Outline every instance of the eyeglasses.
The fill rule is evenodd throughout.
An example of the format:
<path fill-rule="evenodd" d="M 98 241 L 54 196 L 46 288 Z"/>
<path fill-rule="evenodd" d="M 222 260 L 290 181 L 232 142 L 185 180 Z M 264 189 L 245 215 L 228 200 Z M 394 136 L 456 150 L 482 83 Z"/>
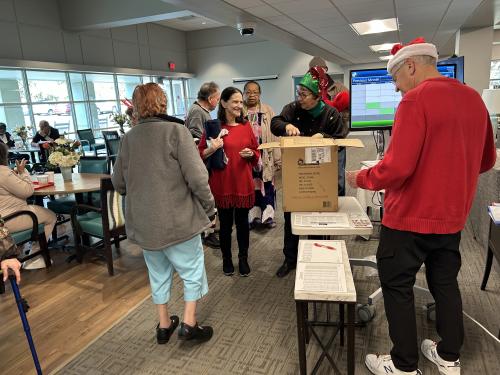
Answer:
<path fill-rule="evenodd" d="M 309 93 L 300 91 L 297 91 L 296 93 L 299 98 L 304 99 L 313 94 Z"/>

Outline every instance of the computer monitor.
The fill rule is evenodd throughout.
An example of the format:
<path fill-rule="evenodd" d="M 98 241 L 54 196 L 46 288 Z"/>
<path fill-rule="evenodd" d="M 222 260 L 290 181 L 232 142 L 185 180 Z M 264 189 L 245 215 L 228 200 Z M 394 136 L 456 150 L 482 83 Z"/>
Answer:
<path fill-rule="evenodd" d="M 379 69 L 350 70 L 350 109 L 351 113 L 350 120 L 350 131 L 378 130 L 387 130 L 392 128 L 395 112 L 401 99 L 401 94 L 395 91 L 395 86 L 390 75 L 385 68 Z M 444 62 L 438 64 L 437 68 L 440 73 L 446 77 L 453 78 L 457 77 L 457 64 Z"/>

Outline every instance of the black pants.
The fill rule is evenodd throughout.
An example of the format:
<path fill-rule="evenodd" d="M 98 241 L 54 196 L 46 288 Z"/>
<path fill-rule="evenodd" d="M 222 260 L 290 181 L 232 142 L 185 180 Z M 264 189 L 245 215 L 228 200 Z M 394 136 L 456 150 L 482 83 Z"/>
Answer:
<path fill-rule="evenodd" d="M 220 228 L 219 237 L 222 254 L 224 258 L 231 258 L 231 239 L 233 223 L 233 217 L 236 227 L 237 240 L 239 251 L 239 257 L 248 257 L 249 239 L 249 230 L 248 215 L 249 209 L 245 208 L 234 208 L 224 209 L 218 208 L 218 213 L 220 224 Z"/>
<path fill-rule="evenodd" d="M 283 251 L 286 263 L 295 264 L 297 261 L 299 237 L 300 236 L 292 234 L 291 221 L 291 212 L 284 212 L 284 222 L 285 220 L 284 229 L 284 244 Z"/>
<path fill-rule="evenodd" d="M 403 371 L 416 371 L 418 363 L 418 353 L 417 334 L 413 288 L 416 278 L 416 274 L 425 262 L 427 282 L 436 304 L 436 328 L 441 340 L 437 347 L 438 354 L 445 360 L 454 362 L 458 359 L 464 336 L 462 308 L 462 302 L 457 280 L 457 276 L 461 266 L 461 256 L 459 252 L 461 233 L 447 234 L 420 234 L 411 232 L 395 230 L 382 226 L 377 254 L 378 271 L 383 293 L 386 314 L 389 325 L 389 332 L 393 345 L 391 356 L 396 367 Z"/>

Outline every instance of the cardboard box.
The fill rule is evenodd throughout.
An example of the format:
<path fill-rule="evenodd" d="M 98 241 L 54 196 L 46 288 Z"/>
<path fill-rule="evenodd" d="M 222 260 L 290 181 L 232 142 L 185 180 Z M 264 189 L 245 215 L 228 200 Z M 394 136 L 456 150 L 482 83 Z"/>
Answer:
<path fill-rule="evenodd" d="M 280 142 L 263 143 L 258 149 L 273 148 L 281 147 L 283 196 L 283 212 L 311 212 L 338 211 L 338 147 L 364 147 L 360 139 L 342 139 L 299 137 L 281 137 Z"/>

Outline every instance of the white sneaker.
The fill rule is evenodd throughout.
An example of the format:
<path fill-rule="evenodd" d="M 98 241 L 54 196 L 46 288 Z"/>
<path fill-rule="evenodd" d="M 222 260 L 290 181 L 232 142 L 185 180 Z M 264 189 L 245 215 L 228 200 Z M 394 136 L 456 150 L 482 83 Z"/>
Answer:
<path fill-rule="evenodd" d="M 437 344 L 433 341 L 428 339 L 424 339 L 421 345 L 421 350 L 424 356 L 438 367 L 439 373 L 445 375 L 460 375 L 460 361 L 446 361 L 439 356 L 437 352 Z"/>
<path fill-rule="evenodd" d="M 412 375 L 422 375 L 421 371 L 417 369 L 418 370 L 408 372 L 400 370 L 395 367 L 393 363 L 390 355 L 382 355 L 368 354 L 365 359 L 365 364 L 370 372 L 376 375 L 388 375 L 386 374 L 395 375 L 401 375 L 405 374 Z"/>

